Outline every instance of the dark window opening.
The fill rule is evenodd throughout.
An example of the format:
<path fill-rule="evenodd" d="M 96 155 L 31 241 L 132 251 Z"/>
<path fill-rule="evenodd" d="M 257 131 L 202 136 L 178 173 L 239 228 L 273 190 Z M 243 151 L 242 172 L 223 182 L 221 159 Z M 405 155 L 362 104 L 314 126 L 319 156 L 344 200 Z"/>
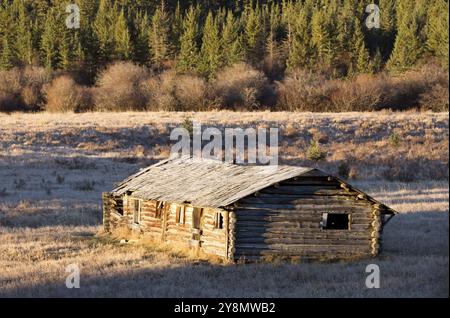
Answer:
<path fill-rule="evenodd" d="M 137 199 L 133 199 L 133 221 L 135 224 L 139 224 L 140 219 L 141 209 L 142 203 L 141 205 L 141 200 Z"/>
<path fill-rule="evenodd" d="M 223 217 L 222 213 L 217 212 L 216 214 L 215 212 L 215 217 L 214 228 L 217 229 L 223 229 Z"/>
<path fill-rule="evenodd" d="M 193 208 L 193 212 L 192 217 L 193 215 L 192 227 L 195 229 L 200 229 L 201 221 L 202 209 L 200 208 Z"/>
<path fill-rule="evenodd" d="M 123 200 L 120 198 L 116 198 L 118 197 L 114 198 L 115 200 L 116 205 L 115 206 L 115 212 L 123 216 L 124 212 L 123 205 Z"/>
<path fill-rule="evenodd" d="M 156 207 L 155 214 L 155 218 L 161 219 L 163 214 L 164 206 L 164 202 L 160 201 L 156 201 Z"/>
<path fill-rule="evenodd" d="M 323 216 L 321 224 L 322 229 L 339 230 L 349 230 L 350 228 L 350 214 L 346 213 L 323 213 Z"/>
<path fill-rule="evenodd" d="M 176 222 L 179 224 L 184 224 L 185 222 L 185 206 L 178 206 L 176 212 L 177 210 L 176 217 Z"/>

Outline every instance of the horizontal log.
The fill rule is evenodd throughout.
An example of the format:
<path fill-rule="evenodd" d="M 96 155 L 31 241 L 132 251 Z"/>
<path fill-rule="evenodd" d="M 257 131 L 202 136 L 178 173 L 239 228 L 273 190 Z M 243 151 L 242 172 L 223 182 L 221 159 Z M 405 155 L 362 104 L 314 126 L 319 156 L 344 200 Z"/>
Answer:
<path fill-rule="evenodd" d="M 302 211 L 306 212 L 311 211 L 320 213 L 332 211 L 338 211 L 350 213 L 350 212 L 355 211 L 355 212 L 362 211 L 368 213 L 372 213 L 371 207 L 356 205 L 351 205 L 347 206 L 336 204 L 297 204 L 271 204 L 254 203 L 250 204 L 243 204 L 236 207 L 237 216 L 239 219 L 239 212 L 243 210 L 256 210 L 284 212 L 295 211 Z"/>
<path fill-rule="evenodd" d="M 250 233 L 252 232 L 244 233 L 237 233 L 233 238 L 234 240 L 238 240 L 242 238 L 280 238 L 317 239 L 338 239 L 342 240 L 365 239 L 370 239 L 371 237 L 370 232 L 364 232 L 342 233 L 337 233 L 327 232 L 319 233 L 311 231 L 306 233 Z"/>
<path fill-rule="evenodd" d="M 201 245 L 202 249 L 214 251 L 217 251 L 224 254 L 226 253 L 226 249 L 225 244 L 212 244 L 208 242 L 202 242 Z"/>
<path fill-rule="evenodd" d="M 290 229 L 313 228 L 320 228 L 320 221 L 314 218 L 308 219 L 304 218 L 296 220 L 292 219 L 287 221 L 285 220 L 269 221 L 256 218 L 252 220 L 242 220 L 238 221 L 234 230 L 239 230 L 244 229 L 249 227 L 270 228 L 285 228 Z M 352 218 L 352 224 L 359 224 L 363 225 L 370 224 L 371 219 L 365 218 Z M 347 229 L 343 231 L 348 231 Z"/>
<path fill-rule="evenodd" d="M 359 193 L 355 192 L 351 192 L 341 189 L 326 189 L 319 187 L 295 186 L 282 186 L 278 188 L 266 188 L 260 191 L 260 193 L 275 194 L 295 194 L 325 196 L 334 196 L 338 195 L 343 196 L 355 196 Z"/>
<path fill-rule="evenodd" d="M 272 234 L 280 234 L 301 235 L 305 234 L 314 233 L 318 235 L 334 235 L 351 237 L 353 235 L 370 235 L 371 229 L 357 228 L 350 230 L 323 230 L 319 227 L 315 228 L 293 228 L 279 227 L 275 228 L 253 227 L 246 227 L 244 228 L 237 228 L 235 232 L 234 231 L 236 237 L 240 235 L 260 235 L 265 233 Z"/>
<path fill-rule="evenodd" d="M 362 208 L 336 208 L 330 207 L 329 209 L 323 208 L 313 209 L 315 208 L 293 209 L 275 209 L 238 207 L 240 208 L 236 211 L 238 215 L 237 219 L 238 221 L 247 216 L 264 216 L 297 217 L 311 217 L 322 218 L 323 213 L 343 213 L 352 214 L 352 216 L 358 217 L 362 216 L 366 218 L 374 219 L 374 217 L 368 209 Z"/>
<path fill-rule="evenodd" d="M 287 245 L 281 245 L 277 246 L 273 245 L 253 244 L 241 244 L 236 247 L 235 255 L 255 255 L 267 253 L 268 254 L 300 254 L 311 254 L 318 253 L 327 255 L 342 253 L 348 254 L 353 253 L 357 253 L 370 254 L 371 250 L 369 246 L 340 245 L 321 246 L 307 245 L 303 245 L 299 244 L 286 246 Z"/>
<path fill-rule="evenodd" d="M 290 217 L 282 215 L 280 216 L 263 216 L 255 215 L 253 216 L 247 215 L 241 217 L 237 223 L 238 228 L 239 227 L 252 225 L 250 226 L 260 226 L 275 227 L 279 226 L 300 227 L 319 227 L 322 219 L 311 215 L 310 216 L 300 215 L 294 215 Z M 362 216 L 353 216 L 351 224 L 362 225 L 372 225 L 373 228 L 376 229 L 372 223 L 372 219 Z M 279 223 L 284 223 L 280 225 Z"/>
<path fill-rule="evenodd" d="M 281 204 L 304 205 L 325 205 L 354 206 L 364 206 L 370 208 L 372 208 L 369 202 L 359 200 L 359 202 L 352 197 L 330 196 L 309 196 L 300 198 L 296 195 L 272 195 L 269 197 L 247 197 L 242 199 L 238 201 L 237 206 L 243 206 L 257 204 Z"/>
<path fill-rule="evenodd" d="M 204 236 L 213 237 L 225 238 L 226 236 L 226 232 L 223 230 L 213 230 L 203 229 L 202 235 Z"/>
<path fill-rule="evenodd" d="M 331 181 L 326 178 L 300 178 L 296 180 L 287 180 L 280 183 L 282 185 L 287 185 L 285 184 L 292 185 L 312 185 L 316 186 L 318 185 L 335 186 L 339 186 L 339 182 L 335 180 L 331 180 Z"/>
<path fill-rule="evenodd" d="M 278 188 L 289 187 L 296 187 L 304 189 L 308 191 L 313 191 L 317 190 L 322 189 L 336 190 L 341 189 L 340 184 L 335 182 L 324 182 L 302 181 L 292 181 L 290 182 L 286 182 L 280 183 Z"/>
<path fill-rule="evenodd" d="M 369 246 L 372 241 L 370 238 L 358 239 L 351 238 L 353 239 L 320 238 L 316 238 L 312 237 L 306 238 L 305 237 L 301 238 L 281 237 L 277 238 L 255 237 L 237 237 L 235 245 L 239 246 L 241 244 L 266 244 L 270 245 L 275 244 L 284 244 L 289 245 L 294 244 L 317 245 L 352 245 Z"/>

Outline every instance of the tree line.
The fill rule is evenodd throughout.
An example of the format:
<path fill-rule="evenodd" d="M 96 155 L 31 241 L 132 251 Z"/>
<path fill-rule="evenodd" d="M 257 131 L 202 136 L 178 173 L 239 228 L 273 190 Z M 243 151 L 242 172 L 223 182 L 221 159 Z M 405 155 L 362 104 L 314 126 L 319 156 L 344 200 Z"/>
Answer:
<path fill-rule="evenodd" d="M 80 28 L 68 28 L 65 22 L 68 15 L 65 10 L 68 1 L 56 0 L 0 0 L 0 67 L 5 70 L 18 66 L 37 65 L 52 69 L 77 72 L 87 81 L 93 82 L 98 71 L 111 62 L 118 60 L 125 60 L 148 66 L 158 72 L 172 67 L 181 73 L 193 73 L 209 79 L 214 77 L 218 69 L 240 62 L 246 62 L 262 70 L 271 80 L 281 78 L 286 71 L 300 68 L 329 73 L 335 77 L 345 77 L 361 73 L 375 73 L 385 69 L 395 72 L 408 70 L 429 57 L 438 60 L 444 67 L 448 67 L 448 0 L 383 0 L 375 1 L 380 10 L 380 27 L 369 29 L 364 22 L 368 15 L 365 9 L 372 1 L 345 0 L 253 1 L 183 1 L 77 0 L 73 2 L 80 8 Z"/>

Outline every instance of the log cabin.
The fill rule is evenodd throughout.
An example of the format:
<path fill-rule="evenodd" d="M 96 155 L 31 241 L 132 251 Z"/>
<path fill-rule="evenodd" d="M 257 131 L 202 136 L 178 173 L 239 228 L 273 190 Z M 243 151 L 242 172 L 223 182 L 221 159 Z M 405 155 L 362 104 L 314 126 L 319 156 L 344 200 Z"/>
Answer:
<path fill-rule="evenodd" d="M 337 260 L 356 259 L 376 256 L 380 251 L 380 240 L 383 227 L 397 212 L 340 179 L 314 168 L 282 165 L 276 166 L 261 166 L 239 165 L 212 160 L 187 157 L 179 157 L 162 161 L 138 172 L 117 185 L 112 191 L 103 193 L 103 220 L 105 231 L 110 232 L 123 225 L 158 240 L 198 249 L 207 254 L 218 256 L 226 261 L 263 261 L 275 258 L 297 260 Z"/>

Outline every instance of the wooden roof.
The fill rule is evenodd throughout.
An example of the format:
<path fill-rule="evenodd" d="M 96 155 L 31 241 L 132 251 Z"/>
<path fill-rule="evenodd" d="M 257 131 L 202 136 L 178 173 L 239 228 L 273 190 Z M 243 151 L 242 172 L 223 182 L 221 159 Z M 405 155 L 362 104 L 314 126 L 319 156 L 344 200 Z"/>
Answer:
<path fill-rule="evenodd" d="M 281 181 L 301 175 L 315 169 L 302 167 L 281 165 L 275 166 L 249 166 L 239 165 L 213 160 L 188 157 L 181 157 L 162 161 L 144 169 L 121 182 L 111 193 L 118 195 L 122 195 L 130 191 L 134 197 L 178 203 L 189 202 L 195 206 L 204 207 L 223 207 L 233 203 L 246 196 Z"/>
<path fill-rule="evenodd" d="M 175 203 L 183 203 L 188 202 L 195 206 L 202 207 L 225 207 L 245 197 L 274 184 L 314 171 L 315 175 L 327 176 L 327 174 L 317 169 L 297 166 L 280 165 L 276 166 L 263 166 L 237 165 L 216 160 L 186 157 L 178 157 L 164 160 L 144 169 L 122 181 L 111 193 L 119 196 L 131 191 L 134 197 L 151 200 L 165 201 Z M 396 214 L 397 212 L 381 203 L 373 198 L 336 177 L 332 177 L 350 189 L 362 195 L 365 199 L 381 206 L 385 209 L 385 214 Z"/>

